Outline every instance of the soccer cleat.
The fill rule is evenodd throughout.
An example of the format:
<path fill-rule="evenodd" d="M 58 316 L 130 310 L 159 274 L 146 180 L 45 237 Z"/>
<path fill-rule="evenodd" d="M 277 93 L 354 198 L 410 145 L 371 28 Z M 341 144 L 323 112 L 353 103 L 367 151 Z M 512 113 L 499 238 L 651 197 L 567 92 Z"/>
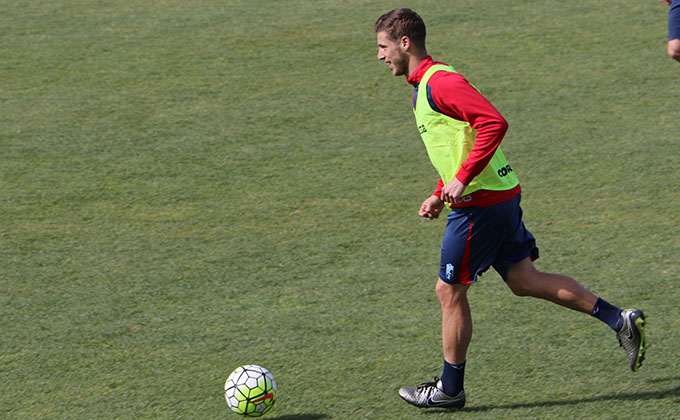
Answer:
<path fill-rule="evenodd" d="M 448 408 L 463 408 L 465 404 L 465 393 L 462 389 L 457 396 L 450 396 L 444 393 L 441 389 L 441 382 L 436 376 L 434 382 L 427 382 L 415 387 L 404 387 L 399 390 L 399 396 L 407 402 L 412 405 L 423 408 L 431 407 Z"/>
<path fill-rule="evenodd" d="M 623 319 L 623 324 L 621 328 L 617 333 L 617 337 L 620 347 L 623 347 L 627 353 L 631 370 L 635 372 L 639 369 L 645 357 L 645 353 L 647 345 L 644 328 L 645 328 L 645 319 L 643 311 L 638 309 L 631 310 L 623 310 L 621 316 Z"/>

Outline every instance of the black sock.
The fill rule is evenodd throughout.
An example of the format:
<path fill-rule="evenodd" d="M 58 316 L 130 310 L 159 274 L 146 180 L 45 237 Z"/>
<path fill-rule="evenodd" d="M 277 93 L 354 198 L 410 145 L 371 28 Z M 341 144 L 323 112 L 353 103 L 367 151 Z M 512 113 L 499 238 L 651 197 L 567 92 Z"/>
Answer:
<path fill-rule="evenodd" d="M 457 365 L 449 364 L 445 359 L 443 372 L 441 377 L 442 391 L 446 394 L 453 397 L 457 396 L 463 388 L 465 367 L 466 362 Z"/>
<path fill-rule="evenodd" d="M 621 328 L 623 324 L 623 321 L 620 315 L 623 310 L 610 304 L 604 300 L 599 297 L 592 312 L 591 315 L 599 319 L 611 327 L 614 331 L 618 332 Z"/>

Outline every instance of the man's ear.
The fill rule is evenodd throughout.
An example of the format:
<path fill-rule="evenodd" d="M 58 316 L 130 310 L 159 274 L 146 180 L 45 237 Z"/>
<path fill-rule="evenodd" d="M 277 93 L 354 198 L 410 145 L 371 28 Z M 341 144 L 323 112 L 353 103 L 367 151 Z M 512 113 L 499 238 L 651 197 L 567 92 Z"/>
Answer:
<path fill-rule="evenodd" d="M 410 48 L 411 44 L 410 38 L 406 36 L 402 36 L 399 42 L 400 49 L 404 52 L 405 52 Z"/>

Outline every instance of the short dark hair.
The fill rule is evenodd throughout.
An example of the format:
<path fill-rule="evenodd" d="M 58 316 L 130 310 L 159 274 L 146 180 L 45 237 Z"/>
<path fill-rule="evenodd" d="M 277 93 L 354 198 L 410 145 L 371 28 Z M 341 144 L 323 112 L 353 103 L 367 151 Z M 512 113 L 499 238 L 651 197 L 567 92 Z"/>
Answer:
<path fill-rule="evenodd" d="M 374 29 L 376 33 L 385 31 L 392 40 L 398 40 L 403 36 L 407 36 L 416 47 L 425 48 L 426 29 L 424 22 L 420 16 L 412 10 L 407 8 L 396 8 L 378 18 L 374 25 Z"/>

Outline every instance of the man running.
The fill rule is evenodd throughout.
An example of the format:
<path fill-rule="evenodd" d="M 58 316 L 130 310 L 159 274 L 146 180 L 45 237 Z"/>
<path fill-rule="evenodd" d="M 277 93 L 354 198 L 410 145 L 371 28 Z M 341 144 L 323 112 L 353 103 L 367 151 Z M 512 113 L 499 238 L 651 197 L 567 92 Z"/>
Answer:
<path fill-rule="evenodd" d="M 449 65 L 435 61 L 428 55 L 425 45 L 426 30 L 423 20 L 411 9 L 399 8 L 381 16 L 374 25 L 378 46 L 378 59 L 386 63 L 394 76 L 404 76 L 415 89 L 412 101 L 417 126 L 431 161 L 440 176 L 436 190 L 420 206 L 419 215 L 430 219 L 437 218 L 445 206 L 450 209 L 442 243 L 439 275 L 435 288 L 442 309 L 442 339 L 444 362 L 441 377 L 416 387 L 401 388 L 398 393 L 406 402 L 419 407 L 438 407 L 461 408 L 465 405 L 464 377 L 467 350 L 472 336 L 472 321 L 466 293 L 468 288 L 491 266 L 499 273 L 514 294 L 545 299 L 574 310 L 590 314 L 604 322 L 615 331 L 620 344 L 627 352 L 630 368 L 636 372 L 644 359 L 646 343 L 644 314 L 640 309 L 623 310 L 594 295 L 571 277 L 538 271 L 532 263 L 539 256 L 534 237 L 523 225 L 520 204 L 521 188 L 513 170 L 499 147 L 508 126 L 506 121 L 479 91 Z"/>

